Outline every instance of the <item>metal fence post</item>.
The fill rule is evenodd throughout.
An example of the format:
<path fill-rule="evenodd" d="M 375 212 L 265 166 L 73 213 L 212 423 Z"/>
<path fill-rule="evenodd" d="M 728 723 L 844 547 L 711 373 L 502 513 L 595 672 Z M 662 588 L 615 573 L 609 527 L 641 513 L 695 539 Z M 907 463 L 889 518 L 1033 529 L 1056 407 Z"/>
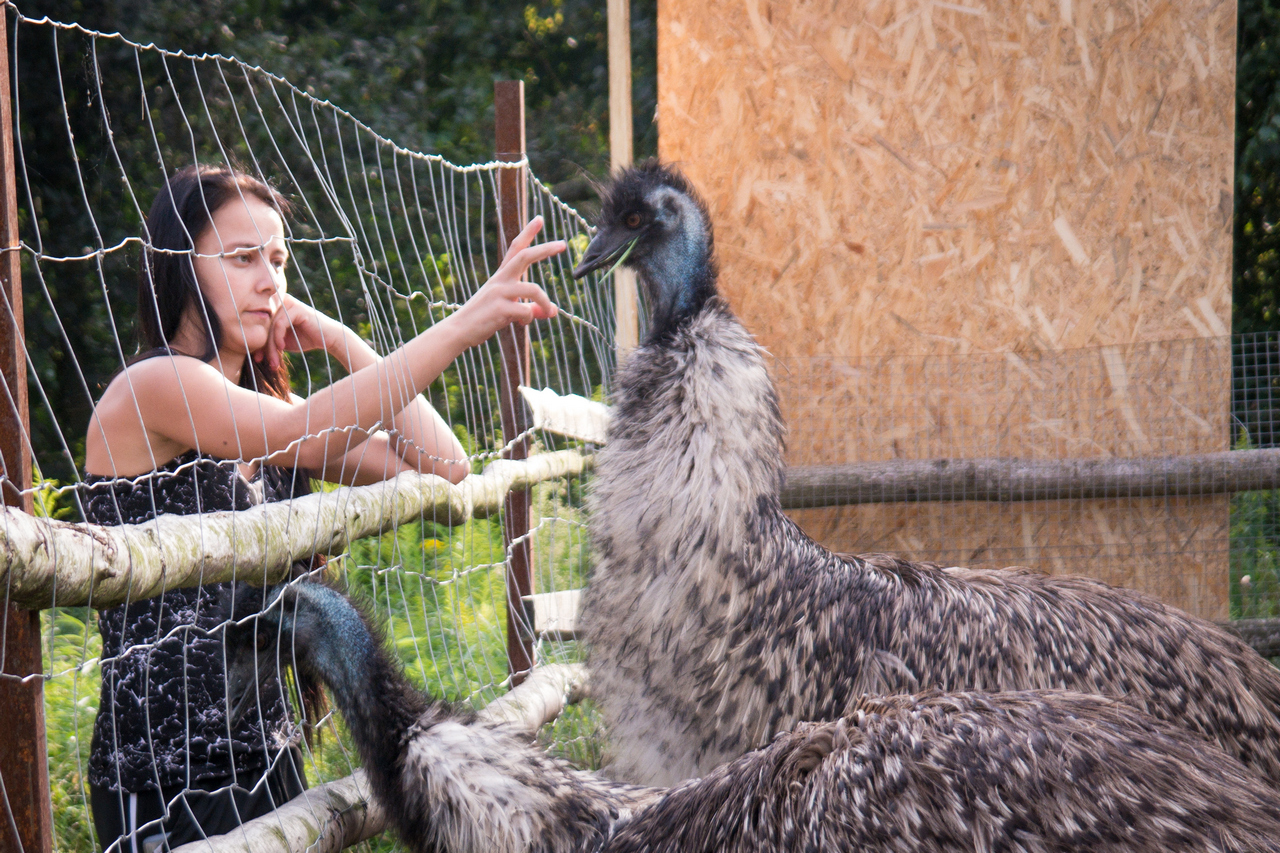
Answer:
<path fill-rule="evenodd" d="M 523 681 L 533 666 L 533 625 L 523 597 L 532 594 L 532 548 L 528 536 L 531 526 L 531 490 L 510 491 L 504 502 L 504 543 L 510 555 L 506 584 L 507 605 L 507 646 L 509 669 L 515 685 Z M 528 457 L 529 441 L 526 436 L 515 441 L 529 429 L 528 413 L 517 389 L 530 381 L 530 341 L 527 327 L 512 325 L 498 334 L 502 360 L 500 407 L 504 442 L 513 444 L 505 456 L 513 460 Z M 495 85 L 495 131 L 497 160 L 507 162 L 519 162 L 525 158 L 524 81 L 497 81 Z M 498 175 L 499 247 L 501 256 L 527 220 L 527 189 L 526 168 L 500 169 Z"/>
<path fill-rule="evenodd" d="M 0 812 L 0 853 L 49 853 L 52 849 L 52 820 L 43 701 L 42 660 L 39 612 L 20 609 L 5 602 L 0 618 L 3 622 L 0 643 L 0 670 L 7 676 L 38 676 L 25 683 L 9 677 L 0 678 L 0 794 L 4 807 Z M 7 16 L 0 13 L 0 247 L 0 287 L 4 298 L 0 302 L 0 473 L 4 504 L 33 512 L 27 383 L 17 205 Z"/>

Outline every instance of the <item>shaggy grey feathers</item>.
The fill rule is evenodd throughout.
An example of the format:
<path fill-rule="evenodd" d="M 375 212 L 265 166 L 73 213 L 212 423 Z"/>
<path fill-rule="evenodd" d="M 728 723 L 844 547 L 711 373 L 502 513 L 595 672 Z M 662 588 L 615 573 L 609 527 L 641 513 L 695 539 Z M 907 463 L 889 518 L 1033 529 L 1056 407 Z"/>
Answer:
<path fill-rule="evenodd" d="M 700 229 L 643 227 L 625 234 L 643 287 L 667 321 L 618 369 L 608 445 L 598 455 L 590 528 L 598 559 L 584 598 L 582 622 L 592 675 L 616 750 L 611 772 L 630 781 L 662 785 L 701 775 L 803 721 L 836 720 L 868 693 L 1061 688 L 1118 697 L 1159 718 L 1207 736 L 1280 786 L 1280 674 L 1240 640 L 1144 595 L 1084 579 L 1048 577 L 1024 571 L 948 569 L 881 556 L 839 557 L 811 541 L 781 510 L 778 496 L 783 474 L 783 424 L 759 348 L 715 292 L 709 221 L 697 198 L 680 208 L 705 218 Z M 606 195 L 597 241 L 608 246 L 623 223 L 658 219 L 648 208 L 658 188 L 692 194 L 684 180 L 661 166 L 645 166 L 623 174 Z M 687 251 L 707 263 L 686 282 L 649 279 L 689 265 L 649 262 L 686 245 L 688 233 L 707 233 L 708 245 Z M 696 295 L 690 304 L 669 296 L 683 290 Z"/>
<path fill-rule="evenodd" d="M 300 583 L 277 593 L 267 613 L 226 630 L 235 692 L 250 688 L 256 667 L 283 648 L 295 652 L 297 667 L 321 677 L 343 714 L 378 799 L 413 853 L 572 853 L 849 851 L 1131 851 L 1280 852 L 1280 799 L 1240 765 L 1205 742 L 1109 700 L 1065 692 L 904 696 L 860 699 L 836 722 L 802 724 L 765 747 L 671 790 L 633 787 L 599 778 L 542 753 L 529 739 L 423 696 L 411 686 L 360 613 L 333 589 Z"/>
<path fill-rule="evenodd" d="M 861 699 L 839 722 L 805 723 L 766 746 L 675 790 L 617 827 L 606 849 L 620 853 L 695 851 L 1024 851 L 1042 853 L 1069 851 L 1261 851 L 1279 848 L 1280 799 L 1242 766 L 1195 738 L 1108 699 L 1063 692 L 905 696 Z"/>

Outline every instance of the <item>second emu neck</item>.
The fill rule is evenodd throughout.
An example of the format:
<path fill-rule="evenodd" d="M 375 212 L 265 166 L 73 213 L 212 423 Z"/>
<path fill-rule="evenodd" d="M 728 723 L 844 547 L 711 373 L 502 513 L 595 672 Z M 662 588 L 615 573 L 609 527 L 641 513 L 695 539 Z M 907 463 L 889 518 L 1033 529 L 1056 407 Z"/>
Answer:
<path fill-rule="evenodd" d="M 324 642 L 313 642 L 314 654 L 311 662 L 329 687 L 335 702 L 348 722 L 348 727 L 371 775 L 394 767 L 398 761 L 405 731 L 419 720 L 429 707 L 427 700 L 410 685 L 396 663 L 390 659 L 360 614 L 332 590 L 317 585 L 304 592 L 296 615 L 300 628 L 308 620 Z"/>

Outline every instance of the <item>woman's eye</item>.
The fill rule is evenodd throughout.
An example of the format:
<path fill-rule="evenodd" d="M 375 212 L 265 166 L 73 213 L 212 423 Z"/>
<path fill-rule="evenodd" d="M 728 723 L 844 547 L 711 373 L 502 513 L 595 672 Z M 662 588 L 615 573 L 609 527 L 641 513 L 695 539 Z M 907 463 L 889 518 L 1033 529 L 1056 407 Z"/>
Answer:
<path fill-rule="evenodd" d="M 640 227 L 643 218 L 637 213 L 632 213 L 626 217 L 625 223 L 628 228 L 634 229 Z"/>

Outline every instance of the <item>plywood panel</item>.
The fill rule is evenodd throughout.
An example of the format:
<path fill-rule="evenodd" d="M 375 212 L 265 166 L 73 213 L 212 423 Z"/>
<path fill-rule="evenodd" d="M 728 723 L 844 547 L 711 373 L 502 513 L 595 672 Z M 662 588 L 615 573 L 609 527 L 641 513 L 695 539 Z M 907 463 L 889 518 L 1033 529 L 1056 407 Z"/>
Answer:
<path fill-rule="evenodd" d="M 1034 391 L 1042 409 L 1066 393 L 1094 402 L 1064 408 L 1042 440 L 992 426 L 1031 417 L 1028 399 L 976 377 L 906 395 L 834 385 L 816 392 L 847 399 L 874 435 L 847 442 L 846 459 L 986 455 L 996 445 L 1009 455 L 1157 453 L 1148 438 L 1175 404 L 1135 402 L 1145 388 L 1161 389 L 1181 363 L 1127 364 L 1133 343 L 1222 336 L 1229 330 L 1235 7 L 1231 0 L 1174 2 L 847 0 L 772 3 L 765 0 L 663 0 L 659 8 L 659 147 L 663 158 L 680 163 L 708 198 L 716 223 L 724 292 L 747 324 L 779 359 L 822 356 L 906 371 L 893 357 L 997 353 L 1029 364 L 1047 355 L 1091 346 L 1095 364 L 1087 379 L 1050 373 Z M 1197 352 L 1200 386 L 1182 391 L 1176 403 L 1191 411 L 1184 431 L 1158 443 L 1162 453 L 1225 449 L 1229 362 L 1225 347 Z M 1198 574 L 1197 588 L 1221 589 L 1220 604 L 1175 600 L 1207 615 L 1224 615 L 1226 582 L 1225 535 L 1209 562 L 1171 559 L 1163 542 L 1149 541 L 1149 571 L 1095 573 L 1157 591 L 1146 578 L 1171 572 Z M 900 511 L 920 527 L 921 552 L 939 551 L 947 508 L 808 511 L 802 523 L 826 530 L 837 516 L 849 530 Z M 784 407 L 793 428 L 791 464 L 841 460 L 809 455 L 830 424 L 800 422 L 811 389 L 783 384 Z M 1107 506 L 1115 530 L 1145 538 L 1151 506 Z M 1186 510 L 1205 530 L 1226 530 L 1226 501 L 1215 497 Z M 932 422 L 927 441 L 903 441 L 929 406 L 955 415 Z M 974 542 L 1005 520 L 965 511 Z M 850 423 L 852 410 L 832 410 L 831 423 Z"/>

